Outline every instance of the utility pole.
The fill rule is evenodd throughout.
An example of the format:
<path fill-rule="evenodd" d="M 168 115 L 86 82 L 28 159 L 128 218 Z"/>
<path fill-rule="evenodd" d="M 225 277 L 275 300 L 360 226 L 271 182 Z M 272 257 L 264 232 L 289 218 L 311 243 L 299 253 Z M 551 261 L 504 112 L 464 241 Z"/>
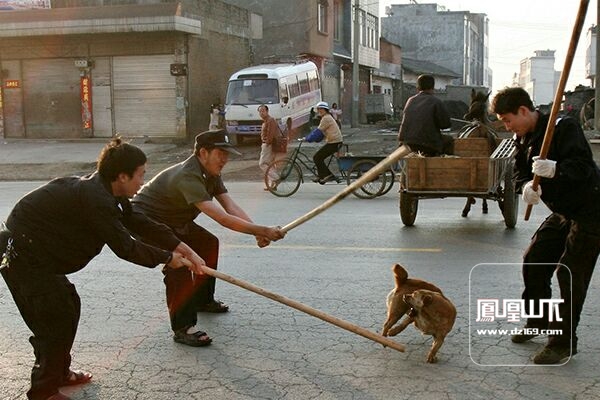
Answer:
<path fill-rule="evenodd" d="M 597 3 L 597 21 L 595 29 L 596 36 L 595 51 L 595 61 L 594 84 L 595 88 L 594 115 L 594 129 L 596 133 L 600 132 L 600 89 L 599 85 L 600 69 L 600 7 L 600 0 Z"/>
<path fill-rule="evenodd" d="M 358 127 L 359 111 L 359 58 L 360 26 L 360 10 L 359 8 L 360 0 L 355 0 L 354 3 L 353 47 L 353 52 L 352 88 L 352 110 L 351 127 L 355 128 Z"/>

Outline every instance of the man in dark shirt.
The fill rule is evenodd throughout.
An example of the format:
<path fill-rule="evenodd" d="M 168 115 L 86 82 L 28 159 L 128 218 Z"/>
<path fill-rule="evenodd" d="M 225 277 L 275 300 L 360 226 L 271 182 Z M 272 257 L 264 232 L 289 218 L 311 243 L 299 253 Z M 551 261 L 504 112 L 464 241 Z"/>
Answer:
<path fill-rule="evenodd" d="M 1 273 L 25 322 L 33 334 L 30 338 L 36 360 L 31 375 L 31 387 L 27 394 L 30 400 L 69 399 L 58 391 L 58 387 L 88 382 L 93 377 L 90 373 L 70 370 L 71 358 L 70 353 L 77 329 L 80 313 L 80 299 L 74 286 L 65 275 L 81 270 L 99 253 L 105 244 L 120 258 L 145 267 L 153 267 L 163 263 L 172 268 L 181 268 L 185 261 L 191 261 L 190 270 L 201 275 L 205 262 L 190 248 L 173 235 L 169 228 L 153 221 L 138 212 L 133 211 L 128 199 L 133 196 L 142 185 L 145 171 L 146 157 L 140 149 L 115 138 L 100 152 L 97 171 L 89 176 L 58 178 L 25 195 L 12 209 L 2 230 L 0 254 L 4 253 Z M 164 244 L 161 249 L 132 238 L 132 234 L 145 237 L 151 242 Z"/>
<path fill-rule="evenodd" d="M 205 131 L 195 137 L 194 152 L 188 159 L 161 172 L 145 185 L 132 200 L 134 208 L 154 219 L 169 226 L 182 241 L 186 243 L 206 261 L 207 267 L 216 269 L 218 261 L 219 241 L 217 237 L 193 221 L 201 212 L 225 227 L 238 232 L 254 235 L 260 248 L 273 241 L 283 238 L 284 234 L 279 227 L 270 227 L 254 224 L 244 210 L 231 198 L 220 176 L 222 169 L 228 161 L 229 153 L 240 154 L 230 143 L 225 130 Z M 214 299 L 215 278 L 206 276 L 194 276 L 184 271 L 164 269 L 167 304 L 174 334 L 173 338 L 176 342 L 198 347 L 209 344 L 211 339 L 196 326 L 198 311 L 219 313 L 228 311 L 228 306 Z"/>
<path fill-rule="evenodd" d="M 411 151 L 417 151 L 422 153 L 426 156 L 437 156 L 445 153 L 448 154 L 452 153 L 453 137 L 441 134 L 441 129 L 450 128 L 451 124 L 450 118 L 446 109 L 442 101 L 433 94 L 435 83 L 433 75 L 422 75 L 418 77 L 417 86 L 418 93 L 407 100 L 404 111 L 398 138 L 399 142 L 409 147 Z"/>
<path fill-rule="evenodd" d="M 528 318 L 525 333 L 513 335 L 512 342 L 523 343 L 550 329 L 547 345 L 532 359 L 537 364 L 554 364 L 562 362 L 577 353 L 578 340 L 576 333 L 587 291 L 600 250 L 600 171 L 594 161 L 590 147 L 579 124 L 570 117 L 558 118 L 555 122 L 555 128 L 547 159 L 541 160 L 539 156 L 549 118 L 535 109 L 528 93 L 522 88 L 515 87 L 502 90 L 494 97 L 492 108 L 507 129 L 515 133 L 518 151 L 515 168 L 517 184 L 522 187 L 523 199 L 527 204 L 537 204 L 540 198 L 552 213 L 537 230 L 525 253 L 522 272 L 525 286 L 523 297 L 527 314 L 536 316 Z M 551 278 L 556 271 L 562 302 L 559 307 L 559 316 L 551 316 L 547 306 L 540 310 L 540 300 L 551 298 Z M 537 191 L 532 190 L 533 173 L 540 177 L 540 184 Z M 530 309 L 530 301 L 534 302 L 534 309 Z"/>

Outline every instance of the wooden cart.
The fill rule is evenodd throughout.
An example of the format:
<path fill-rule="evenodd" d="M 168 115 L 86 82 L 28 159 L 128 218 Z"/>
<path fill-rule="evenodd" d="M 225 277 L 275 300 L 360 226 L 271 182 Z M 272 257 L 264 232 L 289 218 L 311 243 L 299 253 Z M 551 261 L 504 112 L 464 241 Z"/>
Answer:
<path fill-rule="evenodd" d="M 455 140 L 454 149 L 455 156 L 449 157 L 421 157 L 407 158 L 403 160 L 399 175 L 400 187 L 400 214 L 402 222 L 407 226 L 413 226 L 418 210 L 419 199 L 454 197 L 469 197 L 493 200 L 497 200 L 507 228 L 514 228 L 518 215 L 518 198 L 512 178 L 513 172 L 515 147 L 512 139 L 503 139 L 490 157 L 489 152 L 489 146 L 487 138 L 461 138 Z"/>

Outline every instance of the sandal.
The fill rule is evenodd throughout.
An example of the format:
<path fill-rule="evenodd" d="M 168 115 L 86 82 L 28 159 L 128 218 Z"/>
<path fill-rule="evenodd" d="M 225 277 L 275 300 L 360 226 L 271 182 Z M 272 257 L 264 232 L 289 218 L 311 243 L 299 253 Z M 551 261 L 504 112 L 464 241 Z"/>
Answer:
<path fill-rule="evenodd" d="M 182 330 L 176 331 L 173 337 L 174 341 L 180 343 L 188 345 L 194 347 L 199 347 L 206 346 L 211 344 L 212 340 L 207 334 L 207 333 L 202 331 L 198 331 L 192 334 L 186 333 L 186 329 Z"/>
<path fill-rule="evenodd" d="M 93 375 L 89 372 L 78 370 L 69 370 L 67 377 L 63 381 L 62 386 L 70 386 L 83 384 L 87 383 L 92 379 Z"/>
<path fill-rule="evenodd" d="M 214 300 L 210 302 L 202 305 L 197 306 L 197 312 L 218 313 L 225 313 L 229 311 L 229 307 L 223 303 L 222 302 Z"/>

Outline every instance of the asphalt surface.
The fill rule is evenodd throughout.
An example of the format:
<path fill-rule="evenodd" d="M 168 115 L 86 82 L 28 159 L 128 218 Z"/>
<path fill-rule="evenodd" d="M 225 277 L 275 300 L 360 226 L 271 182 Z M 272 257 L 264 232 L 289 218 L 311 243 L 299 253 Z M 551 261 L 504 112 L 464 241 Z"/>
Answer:
<path fill-rule="evenodd" d="M 404 264 L 412 275 L 438 284 L 457 307 L 457 323 L 440 351 L 438 364 L 424 363 L 431 341 L 411 327 L 393 339 L 407 346 L 403 354 L 254 293 L 222 281 L 217 282 L 217 297 L 232 307 L 226 315 L 199 315 L 199 326 L 211 335 L 215 342 L 207 348 L 192 348 L 172 342 L 160 271 L 136 267 L 116 258 L 107 248 L 82 271 L 70 276 L 82 298 L 82 317 L 73 352 L 73 366 L 94 372 L 94 380 L 88 385 L 60 389 L 77 400 L 246 399 L 386 400 L 391 399 L 465 399 L 588 400 L 600 398 L 600 344 L 597 306 L 600 302 L 598 278 L 592 280 L 579 329 L 580 353 L 563 366 L 532 366 L 530 357 L 545 343 L 542 337 L 523 345 L 514 345 L 505 337 L 473 337 L 473 283 L 482 279 L 479 296 L 518 298 L 522 289 L 519 268 L 522 252 L 547 211 L 543 206 L 535 207 L 530 222 L 519 221 L 516 229 L 506 230 L 497 207 L 492 204 L 488 215 L 481 214 L 478 203 L 466 219 L 459 217 L 464 198 L 421 201 L 414 228 L 403 227 L 399 221 L 397 196 L 394 190 L 380 198 L 365 201 L 351 196 L 313 220 L 291 231 L 285 239 L 259 251 L 251 237 L 230 232 L 201 216 L 198 221 L 221 239 L 220 271 L 377 333 L 385 318 L 385 297 L 394 284 L 390 268 L 395 261 Z M 42 141 L 7 141 L 0 146 L 0 174 L 20 170 L 30 178 L 2 177 L 0 184 L 0 220 L 5 217 L 16 200 L 55 172 L 91 170 L 104 141 L 84 142 Z M 305 184 L 291 198 L 277 198 L 263 191 L 257 163 L 257 144 L 240 145 L 244 156 L 229 163 L 225 175 L 231 193 L 256 222 L 270 225 L 287 223 L 326 201 L 344 186 Z M 33 358 L 26 328 L 2 279 L 0 284 L 0 399 L 24 400 Z M 382 154 L 395 146 L 395 132 L 358 130 L 347 135 L 353 153 Z M 145 142 L 135 141 L 149 156 L 149 165 L 163 166 L 190 155 L 186 146 Z M 495 267 L 482 275 L 487 262 Z"/>

